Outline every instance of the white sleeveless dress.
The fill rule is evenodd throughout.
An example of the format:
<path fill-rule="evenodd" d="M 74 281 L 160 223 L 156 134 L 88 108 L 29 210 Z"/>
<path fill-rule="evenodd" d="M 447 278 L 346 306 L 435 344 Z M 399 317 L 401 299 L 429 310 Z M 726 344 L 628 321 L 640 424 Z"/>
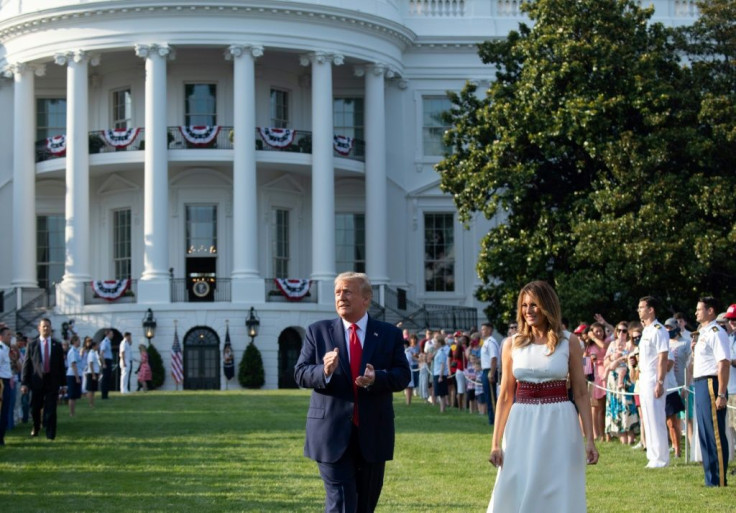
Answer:
<path fill-rule="evenodd" d="M 544 404 L 512 404 L 502 442 L 504 457 L 503 467 L 498 470 L 496 481 L 487 513 L 548 513 L 552 512 L 581 513 L 586 512 L 585 485 L 586 460 L 583 441 L 576 410 L 571 401 Z M 531 345 L 513 349 L 513 373 L 517 381 L 537 383 L 548 381 L 565 380 L 568 374 L 569 347 L 568 339 L 563 339 L 552 356 L 547 356 L 547 345 Z"/>

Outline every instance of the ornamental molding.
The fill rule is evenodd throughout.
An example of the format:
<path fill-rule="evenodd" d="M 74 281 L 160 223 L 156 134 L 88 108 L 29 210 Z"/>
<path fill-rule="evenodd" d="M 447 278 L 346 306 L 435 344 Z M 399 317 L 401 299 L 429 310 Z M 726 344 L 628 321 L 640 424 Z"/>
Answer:
<path fill-rule="evenodd" d="M 249 5 L 224 1 L 217 5 L 144 5 L 148 2 L 140 1 L 138 6 L 131 6 L 130 0 L 109 1 L 108 7 L 98 4 L 86 8 L 77 4 L 50 9 L 46 12 L 31 12 L 11 17 L 0 23 L 0 44 L 4 44 L 10 39 L 32 33 L 60 29 L 68 29 L 71 24 L 78 22 L 87 24 L 90 20 L 108 21 L 106 19 L 143 15 L 147 17 L 164 14 L 170 16 L 184 15 L 191 16 L 203 15 L 207 16 L 218 15 L 230 17 L 241 15 L 251 17 L 255 16 L 292 18 L 297 21 L 310 21 L 335 24 L 351 30 L 361 30 L 385 38 L 394 40 L 405 47 L 411 46 L 416 38 L 415 33 L 407 27 L 395 21 L 358 11 L 348 12 L 344 9 L 316 5 L 312 6 L 306 5 L 296 8 L 292 5 L 274 6 L 272 1 L 256 1 Z"/>

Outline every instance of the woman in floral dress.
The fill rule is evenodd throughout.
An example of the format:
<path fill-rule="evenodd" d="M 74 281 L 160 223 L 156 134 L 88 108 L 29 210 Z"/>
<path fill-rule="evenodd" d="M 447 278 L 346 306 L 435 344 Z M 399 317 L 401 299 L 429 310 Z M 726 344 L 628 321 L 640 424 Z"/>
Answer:
<path fill-rule="evenodd" d="M 622 444 L 633 445 L 636 432 L 639 427 L 639 419 L 633 394 L 634 384 L 628 367 L 629 357 L 635 348 L 632 340 L 628 333 L 628 325 L 622 321 L 616 327 L 614 337 L 608 348 L 605 358 L 605 364 L 608 372 L 607 385 L 607 399 L 605 433 L 609 436 L 617 436 Z"/>

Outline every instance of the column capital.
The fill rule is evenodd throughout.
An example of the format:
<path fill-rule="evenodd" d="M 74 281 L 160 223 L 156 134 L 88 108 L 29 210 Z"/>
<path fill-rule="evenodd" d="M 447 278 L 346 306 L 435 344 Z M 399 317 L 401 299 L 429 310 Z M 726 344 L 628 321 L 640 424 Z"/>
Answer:
<path fill-rule="evenodd" d="M 340 54 L 334 54 L 322 51 L 317 51 L 301 55 L 300 56 L 300 65 L 305 67 L 315 63 L 319 64 L 330 63 L 340 67 L 344 62 L 344 56 Z"/>
<path fill-rule="evenodd" d="M 493 80 L 487 77 L 476 77 L 468 80 L 469 83 L 477 87 L 481 87 L 484 86 L 489 87 Z"/>
<path fill-rule="evenodd" d="M 98 54 L 90 53 L 85 50 L 73 50 L 75 51 L 61 52 L 54 54 L 54 60 L 55 64 L 62 66 L 69 64 L 73 62 L 78 64 L 87 62 L 94 66 L 100 65 L 101 56 Z"/>
<path fill-rule="evenodd" d="M 8 64 L 3 71 L 3 76 L 7 78 L 13 78 L 14 76 L 22 74 L 26 72 L 33 72 L 37 76 L 41 77 L 45 76 L 46 70 L 46 64 L 31 64 L 20 62 Z"/>
<path fill-rule="evenodd" d="M 135 44 L 135 50 L 136 56 L 143 58 L 153 57 L 157 55 L 163 58 L 167 58 L 169 60 L 174 60 L 176 55 L 174 48 L 165 43 L 163 44 L 153 43 L 155 44 Z"/>
<path fill-rule="evenodd" d="M 264 46 L 257 44 L 233 44 L 227 48 L 224 55 L 225 59 L 229 61 L 248 53 L 254 58 L 258 58 L 264 55 Z"/>
<path fill-rule="evenodd" d="M 359 77 L 363 77 L 367 74 L 370 74 L 376 77 L 383 77 L 388 80 L 400 78 L 400 73 L 383 63 L 374 63 L 370 64 L 366 64 L 354 66 L 354 76 Z"/>

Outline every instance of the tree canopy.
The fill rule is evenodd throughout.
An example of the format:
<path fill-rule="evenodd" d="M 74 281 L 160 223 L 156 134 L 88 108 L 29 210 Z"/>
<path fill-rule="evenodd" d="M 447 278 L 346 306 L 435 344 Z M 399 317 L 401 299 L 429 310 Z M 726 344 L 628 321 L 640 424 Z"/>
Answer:
<path fill-rule="evenodd" d="M 470 82 L 460 93 L 449 93 L 453 106 L 446 116 L 450 126 L 445 138 L 452 150 L 437 166 L 443 190 L 452 194 L 461 220 L 467 222 L 476 211 L 490 218 L 499 213 L 506 219 L 483 238 L 477 268 L 484 285 L 476 292 L 479 299 L 489 302 L 488 318 L 503 323 L 515 314 L 515 299 L 521 286 L 534 279 L 545 279 L 555 286 L 562 301 L 564 314 L 572 322 L 601 313 L 613 319 L 635 319 L 637 298 L 650 294 L 659 296 L 671 311 L 693 312 L 698 293 L 711 293 L 723 300 L 736 299 L 736 261 L 733 250 L 736 241 L 735 162 L 734 56 L 736 52 L 734 0 L 716 0 L 701 8 L 701 16 L 693 26 L 677 30 L 651 22 L 652 11 L 629 0 L 536 0 L 522 5 L 533 24 L 522 24 L 505 39 L 488 41 L 478 46 L 481 60 L 495 69 L 495 78 L 484 96 Z"/>

